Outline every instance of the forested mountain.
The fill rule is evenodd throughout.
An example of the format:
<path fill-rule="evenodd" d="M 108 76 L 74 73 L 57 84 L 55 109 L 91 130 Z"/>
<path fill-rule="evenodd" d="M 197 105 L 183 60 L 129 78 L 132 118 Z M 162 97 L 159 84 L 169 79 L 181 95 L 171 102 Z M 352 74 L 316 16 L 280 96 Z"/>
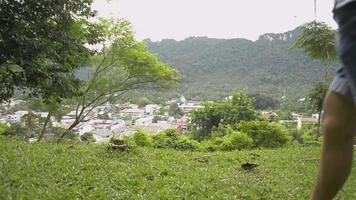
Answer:
<path fill-rule="evenodd" d="M 322 80 L 325 72 L 325 64 L 309 58 L 301 49 L 291 49 L 291 47 L 298 38 L 300 31 L 299 27 L 295 30 L 278 34 L 267 34 L 261 35 L 257 41 L 252 41 L 244 39 L 213 39 L 205 37 L 191 37 L 181 41 L 176 41 L 171 39 L 167 39 L 157 42 L 146 40 L 150 51 L 156 53 L 163 61 L 168 63 L 175 67 L 182 73 L 183 77 L 179 87 L 175 92 L 178 94 L 182 93 L 189 98 L 198 99 L 219 99 L 239 90 L 244 90 L 248 93 L 261 93 L 266 94 L 279 99 L 283 94 L 285 89 L 286 95 L 290 99 L 294 99 L 304 97 L 314 82 Z M 332 62 L 332 71 L 337 68 L 337 64 Z"/>

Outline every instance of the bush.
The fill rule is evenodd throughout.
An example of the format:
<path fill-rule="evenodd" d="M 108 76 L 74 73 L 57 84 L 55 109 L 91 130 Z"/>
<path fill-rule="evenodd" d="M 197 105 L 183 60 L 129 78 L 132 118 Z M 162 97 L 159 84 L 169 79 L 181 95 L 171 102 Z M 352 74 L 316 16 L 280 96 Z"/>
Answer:
<path fill-rule="evenodd" d="M 258 147 L 269 148 L 277 148 L 286 145 L 289 140 L 285 128 L 280 125 L 280 124 L 264 122 L 262 121 L 251 121 L 249 122 L 242 122 L 238 124 L 238 129 L 242 132 L 247 133 L 253 140 L 253 147 L 258 148 Z"/>
<path fill-rule="evenodd" d="M 58 127 L 52 127 L 51 129 L 51 133 L 49 134 L 47 134 L 47 136 L 46 140 L 53 141 L 57 141 L 57 140 L 64 132 L 69 131 L 64 128 Z M 76 133 L 72 130 L 70 130 L 65 136 L 62 140 L 62 142 L 67 143 L 69 142 L 70 143 L 74 142 L 75 143 L 79 142 L 79 138 L 77 133 Z"/>
<path fill-rule="evenodd" d="M 248 149 L 252 147 L 253 141 L 247 134 L 235 131 L 235 132 L 232 133 L 225 136 L 224 136 L 222 144 L 220 145 L 220 149 L 223 150 L 228 151 L 237 150 Z"/>
<path fill-rule="evenodd" d="M 144 130 L 138 129 L 140 130 L 136 130 L 133 136 L 133 139 L 135 143 L 137 146 L 146 147 L 152 146 L 152 141 L 148 134 L 143 131 Z"/>
<path fill-rule="evenodd" d="M 153 137 L 154 142 L 154 147 L 157 148 L 176 148 L 176 147 L 178 140 L 179 135 L 175 129 L 168 129 L 166 130 L 161 132 Z"/>
<path fill-rule="evenodd" d="M 174 129 L 168 129 L 164 131 L 163 131 L 157 135 L 153 136 L 154 145 L 152 145 L 156 148 L 163 148 L 180 150 L 191 151 L 195 151 L 201 149 L 199 142 L 190 139 L 186 136 L 181 135 Z"/>
<path fill-rule="evenodd" d="M 9 127 L 5 124 L 0 124 L 0 135 L 4 135 L 3 134 Z"/>
<path fill-rule="evenodd" d="M 95 138 L 93 137 L 93 133 L 86 132 L 88 133 L 84 133 L 84 134 L 80 136 L 81 141 L 88 142 L 86 143 L 91 143 L 95 142 Z"/>
<path fill-rule="evenodd" d="M 4 130 L 3 131 L 2 135 L 6 136 L 7 137 L 11 137 L 19 139 L 23 141 L 28 141 L 30 137 L 28 129 L 24 128 L 21 126 L 17 124 L 16 124 L 11 125 L 11 126 Z"/>
<path fill-rule="evenodd" d="M 221 146 L 221 145 L 224 141 L 222 137 L 213 137 L 213 138 L 209 140 L 205 140 L 201 142 L 201 148 L 205 150 L 210 152 L 219 150 Z"/>
<path fill-rule="evenodd" d="M 175 148 L 179 150 L 194 151 L 198 150 L 200 149 L 200 145 L 198 141 L 192 140 L 185 136 L 180 136 L 176 145 Z"/>

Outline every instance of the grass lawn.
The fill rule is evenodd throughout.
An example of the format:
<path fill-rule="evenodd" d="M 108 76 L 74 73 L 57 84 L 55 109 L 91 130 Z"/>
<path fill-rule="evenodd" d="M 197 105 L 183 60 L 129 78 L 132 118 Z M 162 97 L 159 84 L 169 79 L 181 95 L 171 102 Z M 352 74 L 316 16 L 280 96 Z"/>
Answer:
<path fill-rule="evenodd" d="M 311 191 L 319 161 L 320 147 L 293 147 L 275 150 L 259 150 L 235 152 L 216 152 L 212 153 L 196 152 L 182 152 L 171 150 L 136 148 L 128 152 L 117 152 L 109 150 L 105 145 L 80 145 L 58 144 L 26 144 L 0 137 L 0 199 L 245 199 L 264 199 L 268 200 L 283 199 L 306 199 Z M 353 170 L 353 175 L 337 199 L 356 199 L 356 170 Z M 243 171 L 240 165 L 247 162 L 258 164 L 257 168 L 251 171 Z"/>

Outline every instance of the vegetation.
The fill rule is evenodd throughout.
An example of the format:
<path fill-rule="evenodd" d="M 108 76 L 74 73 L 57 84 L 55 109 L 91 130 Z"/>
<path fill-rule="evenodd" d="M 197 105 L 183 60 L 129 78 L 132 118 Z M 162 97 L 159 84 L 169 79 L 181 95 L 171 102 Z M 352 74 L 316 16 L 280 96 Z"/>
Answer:
<path fill-rule="evenodd" d="M 237 93 L 233 95 L 232 100 L 214 103 L 205 103 L 203 108 L 198 109 L 193 111 L 192 115 L 191 124 L 191 133 L 193 138 L 198 140 L 202 140 L 211 138 L 212 134 L 212 129 L 220 126 L 221 125 L 228 125 L 233 126 L 242 121 L 247 121 L 254 120 L 258 117 L 252 106 L 253 100 L 244 93 Z"/>
<path fill-rule="evenodd" d="M 104 145 L 80 145 L 39 143 L 33 144 L 26 144 L 0 137 L 0 148 L 2 152 L 0 156 L 0 199 L 55 199 L 59 198 L 70 199 L 76 198 L 91 199 L 203 199 L 211 198 L 216 199 L 229 198 L 244 199 L 283 199 L 287 198 L 305 200 L 311 191 L 319 160 L 320 149 L 314 147 L 308 148 L 296 147 L 274 150 L 259 150 L 235 152 L 215 152 L 211 153 L 197 152 L 181 152 L 164 149 L 156 149 L 136 148 L 128 152 L 117 152 L 109 149 Z M 354 170 L 348 182 L 344 188 L 344 192 L 340 193 L 337 199 L 355 199 L 354 187 L 356 179 L 356 174 Z M 242 170 L 240 166 L 247 162 L 254 163 L 260 165 L 251 172 Z"/>
<path fill-rule="evenodd" d="M 320 131 L 321 117 L 323 105 L 324 98 L 329 87 L 331 81 L 330 62 L 337 59 L 336 48 L 335 31 L 330 27 L 326 24 L 322 22 L 313 21 L 304 25 L 302 28 L 302 33 L 300 37 L 293 46 L 295 48 L 302 48 L 310 57 L 326 62 L 325 66 L 326 70 L 323 81 L 315 83 L 309 94 L 309 102 L 313 105 L 314 110 L 318 111 L 319 115 L 318 122 L 318 126 L 316 134 L 317 139 L 320 135 Z"/>
<path fill-rule="evenodd" d="M 263 122 L 259 122 L 255 121 L 249 122 L 243 121 L 237 125 L 238 129 L 242 132 L 247 133 L 253 140 L 253 147 L 274 148 L 282 147 L 286 145 L 289 140 L 286 130 L 279 124 L 275 123 Z"/>
<path fill-rule="evenodd" d="M 249 94 L 258 93 L 279 100 L 284 94 L 285 89 L 288 102 L 287 108 L 292 109 L 297 102 L 297 100 L 306 96 L 315 81 L 323 79 L 326 70 L 321 61 L 311 58 L 301 49 L 290 48 L 298 39 L 301 34 L 301 27 L 296 28 L 298 29 L 278 34 L 265 34 L 260 36 L 258 40 L 254 42 L 243 39 L 215 39 L 203 37 L 191 37 L 181 41 L 170 40 L 166 39 L 159 42 L 146 41 L 150 51 L 157 53 L 162 60 L 176 67 L 183 74 L 183 78 L 177 90 L 173 90 L 170 94 L 164 93 L 155 96 L 177 96 L 182 92 L 188 99 L 207 100 L 220 100 L 224 98 L 235 91 L 243 90 Z M 330 68 L 335 69 L 340 65 L 335 62 L 330 62 Z"/>
<path fill-rule="evenodd" d="M 162 88 L 171 88 L 179 78 L 177 71 L 162 62 L 154 55 L 148 52 L 145 44 L 136 41 L 134 37 L 130 23 L 124 20 L 111 20 L 101 19 L 98 25 L 104 38 L 103 47 L 102 51 L 93 56 L 89 64 L 89 69 L 88 80 L 82 85 L 81 92 L 74 101 L 76 104 L 76 113 L 74 121 L 67 130 L 72 130 L 80 123 L 87 119 L 93 109 L 108 102 L 113 102 L 123 94 L 129 91 L 141 88 L 147 88 L 151 87 Z M 108 41 L 111 46 L 105 46 Z M 62 138 L 67 134 L 63 133 Z"/>
<path fill-rule="evenodd" d="M 0 49 L 5 50 L 0 53 L 0 92 L 0 102 L 7 100 L 13 96 L 15 89 L 21 89 L 32 96 L 41 97 L 45 100 L 51 99 L 58 101 L 64 98 L 70 97 L 76 93 L 79 80 L 74 76 L 74 72 L 82 66 L 92 53 L 90 49 L 86 47 L 86 44 L 95 44 L 101 39 L 93 23 L 89 22 L 89 18 L 95 17 L 95 12 L 91 9 L 92 0 L 66 0 L 53 2 L 49 0 L 27 1 L 8 0 L 6 1 L 1 1 L 0 16 Z"/>

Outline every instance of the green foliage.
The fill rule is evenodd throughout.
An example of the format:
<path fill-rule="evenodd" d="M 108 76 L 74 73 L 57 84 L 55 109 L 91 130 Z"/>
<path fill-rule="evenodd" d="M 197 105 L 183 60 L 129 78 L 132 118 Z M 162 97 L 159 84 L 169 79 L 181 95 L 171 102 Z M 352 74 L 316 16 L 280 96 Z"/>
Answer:
<path fill-rule="evenodd" d="M 291 108 L 294 104 L 298 104 L 297 99 L 305 97 L 315 80 L 321 80 L 324 76 L 326 68 L 322 66 L 319 60 L 312 59 L 301 49 L 290 48 L 296 41 L 301 33 L 301 29 L 297 28 L 294 30 L 279 34 L 268 33 L 260 36 L 257 41 L 250 41 L 243 39 L 215 39 L 203 37 L 191 37 L 181 41 L 169 40 L 163 40 L 159 42 L 146 41 L 151 52 L 157 53 L 162 60 L 176 67 L 184 76 L 180 84 L 178 89 L 163 93 L 156 96 L 166 96 L 166 98 L 173 98 L 178 97 L 182 94 L 190 99 L 201 100 L 221 100 L 235 91 L 243 90 L 250 94 L 259 93 L 267 95 L 275 99 L 279 100 L 285 89 L 287 98 L 290 103 L 287 108 Z M 332 66 L 334 70 L 339 67 L 338 62 L 332 62 Z"/>
<path fill-rule="evenodd" d="M 237 93 L 233 95 L 232 100 L 214 103 L 204 103 L 204 108 L 198 109 L 192 112 L 191 129 L 191 134 L 194 139 L 201 140 L 207 139 L 211 138 L 212 134 L 212 130 L 220 125 L 228 125 L 233 126 L 241 121 L 245 120 L 247 121 L 252 120 L 256 120 L 257 116 L 252 106 L 253 100 L 245 94 L 241 93 Z"/>
<path fill-rule="evenodd" d="M 335 43 L 335 31 L 330 27 L 326 23 L 322 22 L 313 21 L 302 26 L 302 33 L 298 40 L 293 46 L 293 48 L 303 48 L 306 53 L 312 58 L 324 61 L 335 60 L 337 57 Z"/>
<path fill-rule="evenodd" d="M 2 135 L 9 127 L 5 124 L 1 124 L 0 122 L 0 135 Z"/>
<path fill-rule="evenodd" d="M 325 96 L 328 89 L 328 83 L 320 82 L 318 82 L 314 84 L 308 95 L 308 100 L 309 104 L 314 112 L 322 110 L 323 105 Z"/>
<path fill-rule="evenodd" d="M 174 129 L 168 129 L 166 130 L 161 132 L 153 137 L 153 141 L 155 149 L 156 148 L 176 148 L 177 143 L 179 138 L 179 133 Z"/>
<path fill-rule="evenodd" d="M 181 118 L 184 114 L 184 113 L 179 107 L 177 103 L 172 103 L 169 107 L 168 114 L 171 116 L 173 116 L 177 118 Z"/>
<path fill-rule="evenodd" d="M 108 150 L 106 145 L 88 145 L 54 144 L 43 143 L 27 144 L 18 141 L 0 137 L 0 173 L 0 199 L 173 199 L 251 199 L 285 199 L 289 197 L 298 200 L 304 200 L 308 198 L 314 183 L 320 156 L 320 148 L 312 147 L 304 148 L 296 146 L 288 148 L 273 150 L 259 150 L 232 152 L 181 152 L 173 150 L 159 149 L 136 148 L 127 152 L 120 152 Z M 353 170 L 348 181 L 336 199 L 355 199 L 356 171 Z M 250 173 L 242 170 L 240 166 L 247 162 L 260 165 Z M 207 157 L 208 162 L 202 163 L 193 158 Z"/>
<path fill-rule="evenodd" d="M 168 129 L 154 136 L 153 137 L 154 148 L 159 148 L 174 149 L 184 151 L 192 151 L 201 150 L 199 142 L 190 139 L 186 136 L 180 134 L 174 129 Z"/>
<path fill-rule="evenodd" d="M 160 61 L 157 56 L 149 52 L 145 44 L 135 40 L 131 24 L 125 20 L 116 20 L 100 19 L 97 25 L 100 29 L 105 41 L 103 42 L 104 48 L 89 60 L 88 65 L 89 77 L 82 86 L 80 95 L 75 99 L 77 111 L 76 119 L 69 129 L 73 129 L 86 118 L 93 109 L 107 102 L 115 102 L 122 94 L 141 88 L 155 88 L 166 89 L 174 86 L 179 78 L 179 73 L 174 69 L 168 65 Z M 111 46 L 104 46 L 107 42 Z"/>
<path fill-rule="evenodd" d="M 28 129 L 21 126 L 22 125 L 14 124 L 2 131 L 1 135 L 8 137 L 10 137 L 18 139 L 23 141 L 28 142 L 28 141 L 30 137 L 30 133 Z"/>
<path fill-rule="evenodd" d="M 157 115 L 155 115 L 152 121 L 152 123 L 156 123 L 161 120 L 162 120 L 162 117 Z"/>
<path fill-rule="evenodd" d="M 258 110 L 277 109 L 280 103 L 277 99 L 276 99 L 272 97 L 259 93 L 254 93 L 256 94 L 250 94 L 249 96 L 253 98 L 254 98 L 254 100 L 253 107 Z"/>
<path fill-rule="evenodd" d="M 147 133 L 146 134 L 143 130 L 139 129 L 140 130 L 136 130 L 133 136 L 133 139 L 136 145 L 139 146 L 144 147 L 148 147 L 152 146 L 152 140 Z"/>
<path fill-rule="evenodd" d="M 152 102 L 149 98 L 145 97 L 142 97 L 138 98 L 136 101 L 132 102 L 136 104 L 140 107 L 143 107 L 147 105 L 152 103 Z"/>
<path fill-rule="evenodd" d="M 32 112 L 28 112 L 28 114 L 23 115 L 21 118 L 21 122 L 23 125 L 23 127 L 25 127 L 31 135 L 37 134 L 35 133 L 39 131 L 39 129 L 38 122 L 40 117 L 36 115 Z"/>
<path fill-rule="evenodd" d="M 199 142 L 190 139 L 186 136 L 180 136 L 178 139 L 177 143 L 175 147 L 175 149 L 183 151 L 195 151 L 200 150 L 200 146 Z"/>
<path fill-rule="evenodd" d="M 233 131 L 233 132 L 225 136 L 224 135 L 223 142 L 221 145 L 220 149 L 226 151 L 239 150 L 248 149 L 252 147 L 253 141 L 247 134 L 235 131 Z"/>
<path fill-rule="evenodd" d="M 63 138 L 62 141 L 63 142 L 72 142 L 76 143 L 80 141 L 79 140 L 78 133 L 77 135 L 74 131 L 65 129 L 66 128 L 57 127 L 53 127 L 50 129 L 50 133 L 47 139 L 47 140 L 52 141 L 54 141 L 60 137 L 64 133 L 66 133 Z"/>
<path fill-rule="evenodd" d="M 81 141 L 83 141 L 87 143 L 91 143 L 95 142 L 95 138 L 93 137 L 93 133 L 87 132 L 88 133 L 84 133 L 84 134 L 80 136 Z"/>
<path fill-rule="evenodd" d="M 244 121 L 238 124 L 238 130 L 244 133 L 247 133 L 253 140 L 253 145 L 256 149 L 256 147 L 269 148 L 276 148 L 285 146 L 288 142 L 289 138 L 285 129 L 280 124 L 274 123 L 273 123 L 254 121 L 248 122 Z"/>
<path fill-rule="evenodd" d="M 95 12 L 91 8 L 92 0 L 73 0 L 53 1 L 49 0 L 27 1 L 8 0 L 6 1 L 1 1 L 0 19 L 0 49 L 2 49 L 0 56 L 0 89 L 0 101 L 7 100 L 13 96 L 15 89 L 21 89 L 32 96 L 39 96 L 45 99 L 53 98 L 57 101 L 75 95 L 80 81 L 74 77 L 74 73 L 78 68 L 82 67 L 92 52 L 85 44 L 95 44 L 101 39 L 99 34 L 95 28 L 95 24 L 91 23 L 88 19 L 95 16 Z"/>

